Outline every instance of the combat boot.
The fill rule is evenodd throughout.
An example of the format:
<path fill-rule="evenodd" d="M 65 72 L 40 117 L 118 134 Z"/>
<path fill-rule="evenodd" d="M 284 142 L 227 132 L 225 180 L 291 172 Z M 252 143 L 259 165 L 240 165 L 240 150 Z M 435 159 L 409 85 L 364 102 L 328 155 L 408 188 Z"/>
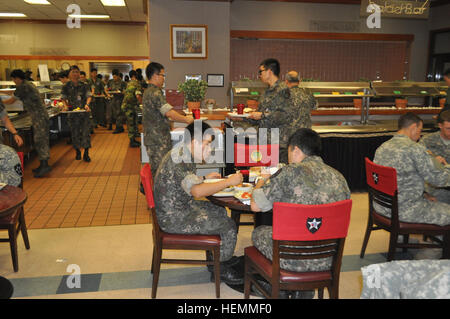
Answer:
<path fill-rule="evenodd" d="M 40 160 L 40 165 L 35 172 L 34 177 L 38 178 L 41 177 L 42 177 L 51 171 L 52 168 L 48 165 L 48 161 L 46 160 L 42 160 L 41 162 Z"/>
<path fill-rule="evenodd" d="M 135 148 L 140 146 L 140 143 L 133 138 L 130 138 L 130 147 Z"/>
<path fill-rule="evenodd" d="M 76 149 L 76 158 L 74 159 L 78 160 L 81 160 L 81 151 L 80 150 L 76 148 L 75 151 Z"/>
<path fill-rule="evenodd" d="M 91 162 L 91 160 L 89 156 L 88 149 L 87 147 L 84 152 L 83 159 L 85 162 Z"/>

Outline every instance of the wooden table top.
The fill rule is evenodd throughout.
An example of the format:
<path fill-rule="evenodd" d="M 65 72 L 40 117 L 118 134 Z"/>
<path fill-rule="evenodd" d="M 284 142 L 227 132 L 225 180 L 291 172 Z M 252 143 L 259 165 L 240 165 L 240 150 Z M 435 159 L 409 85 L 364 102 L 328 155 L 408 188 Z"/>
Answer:
<path fill-rule="evenodd" d="M 207 197 L 206 197 L 209 201 L 216 205 L 224 207 L 227 207 L 233 210 L 250 212 L 251 211 L 251 207 L 250 205 L 246 205 L 244 204 L 236 198 L 232 196 L 226 197 L 221 197 L 209 196 Z"/>
<path fill-rule="evenodd" d="M 7 185 L 0 191 L 0 218 L 8 215 L 15 211 L 15 209 L 19 207 L 25 203 L 27 199 L 27 195 L 25 191 L 18 187 Z"/>

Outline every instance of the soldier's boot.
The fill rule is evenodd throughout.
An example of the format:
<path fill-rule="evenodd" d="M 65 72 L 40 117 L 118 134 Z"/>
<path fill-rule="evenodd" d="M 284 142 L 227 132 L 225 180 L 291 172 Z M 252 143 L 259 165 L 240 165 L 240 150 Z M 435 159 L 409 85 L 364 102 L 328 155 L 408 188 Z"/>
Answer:
<path fill-rule="evenodd" d="M 81 160 L 81 151 L 80 150 L 76 148 L 75 151 L 76 149 L 76 155 L 75 159 L 77 160 Z"/>
<path fill-rule="evenodd" d="M 109 124 L 107 130 L 112 130 L 112 124 Z"/>
<path fill-rule="evenodd" d="M 40 160 L 40 165 L 37 169 L 34 175 L 34 177 L 38 178 L 43 176 L 50 172 L 52 168 L 48 165 L 48 161 L 46 160 L 42 160 L 41 162 Z"/>
<path fill-rule="evenodd" d="M 130 147 L 135 148 L 140 146 L 140 143 L 133 138 L 130 138 Z"/>
<path fill-rule="evenodd" d="M 86 162 L 91 162 L 91 159 L 90 159 L 88 150 L 90 149 L 86 148 L 85 149 L 83 156 L 83 160 Z"/>
<path fill-rule="evenodd" d="M 116 128 L 113 132 L 113 134 L 118 134 L 124 132 L 124 128 L 122 127 L 117 127 L 116 125 Z"/>

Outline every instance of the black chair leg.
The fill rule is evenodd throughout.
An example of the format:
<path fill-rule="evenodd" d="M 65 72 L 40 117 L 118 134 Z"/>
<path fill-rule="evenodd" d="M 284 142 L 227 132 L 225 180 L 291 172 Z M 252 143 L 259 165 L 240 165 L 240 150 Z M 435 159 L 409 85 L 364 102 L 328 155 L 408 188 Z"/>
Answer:
<path fill-rule="evenodd" d="M 395 256 L 396 249 L 398 237 L 398 234 L 396 233 L 391 232 L 390 234 L 389 249 L 388 254 L 387 261 L 390 261 L 394 260 Z"/>
<path fill-rule="evenodd" d="M 154 258 L 155 258 L 152 263 L 154 265 L 153 270 L 152 290 L 152 298 L 156 298 L 157 289 L 159 278 L 160 269 L 162 253 L 162 249 L 159 249 L 159 246 L 156 250 Z"/>
<path fill-rule="evenodd" d="M 450 233 L 448 230 L 445 235 L 443 237 L 443 248 L 442 259 L 450 259 Z"/>
<path fill-rule="evenodd" d="M 409 242 L 409 234 L 404 234 L 403 237 L 403 244 L 408 244 Z M 405 246 L 402 250 L 404 254 L 405 253 L 407 252 L 407 248 Z"/>
<path fill-rule="evenodd" d="M 235 210 L 231 210 L 231 217 L 234 221 L 236 225 L 237 233 L 239 232 L 240 218 L 241 212 Z"/>
<path fill-rule="evenodd" d="M 364 258 L 366 248 L 371 234 L 372 228 L 372 222 L 370 218 L 369 219 L 366 230 L 365 234 L 361 251 L 360 256 L 360 258 Z"/>
<path fill-rule="evenodd" d="M 17 234 L 14 223 L 13 225 L 9 225 L 8 229 L 8 233 L 11 253 L 13 266 L 14 272 L 18 272 L 18 262 L 17 243 Z"/>
<path fill-rule="evenodd" d="M 213 250 L 214 270 L 215 282 L 216 294 L 216 298 L 220 298 L 220 247 L 215 247 Z"/>
<path fill-rule="evenodd" d="M 26 224 L 24 216 L 23 208 L 22 206 L 22 210 L 19 216 L 19 226 L 21 231 L 25 246 L 27 250 L 30 249 L 30 245 L 28 236 Z"/>

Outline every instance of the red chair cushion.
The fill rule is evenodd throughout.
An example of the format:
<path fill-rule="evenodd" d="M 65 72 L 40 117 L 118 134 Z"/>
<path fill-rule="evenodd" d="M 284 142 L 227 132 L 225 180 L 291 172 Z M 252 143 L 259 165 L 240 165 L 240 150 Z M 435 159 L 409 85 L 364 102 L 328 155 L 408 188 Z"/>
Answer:
<path fill-rule="evenodd" d="M 195 235 L 175 234 L 171 234 L 162 232 L 162 237 L 163 247 L 166 245 L 175 245 L 198 246 L 219 246 L 221 241 L 220 236 L 216 235 Z"/>
<path fill-rule="evenodd" d="M 435 225 L 431 224 L 411 223 L 400 222 L 400 230 L 409 230 L 411 231 L 416 230 L 437 231 L 449 231 L 450 229 L 450 225 L 444 226 Z M 391 226 L 391 219 L 382 215 L 378 213 L 374 212 L 372 215 L 376 223 L 379 224 L 385 225 L 389 227 Z"/>
<path fill-rule="evenodd" d="M 298 282 L 302 282 L 323 281 L 332 279 L 331 271 L 309 272 L 294 272 L 280 269 L 280 281 L 288 283 Z M 246 257 L 250 258 L 251 261 L 262 269 L 267 276 L 272 277 L 272 262 L 257 250 L 255 246 L 251 246 L 245 248 L 244 252 Z"/>
<path fill-rule="evenodd" d="M 147 204 L 150 209 L 155 207 L 153 192 L 153 179 L 150 166 L 147 162 L 142 168 L 140 172 L 141 181 L 143 185 L 145 193 Z"/>

